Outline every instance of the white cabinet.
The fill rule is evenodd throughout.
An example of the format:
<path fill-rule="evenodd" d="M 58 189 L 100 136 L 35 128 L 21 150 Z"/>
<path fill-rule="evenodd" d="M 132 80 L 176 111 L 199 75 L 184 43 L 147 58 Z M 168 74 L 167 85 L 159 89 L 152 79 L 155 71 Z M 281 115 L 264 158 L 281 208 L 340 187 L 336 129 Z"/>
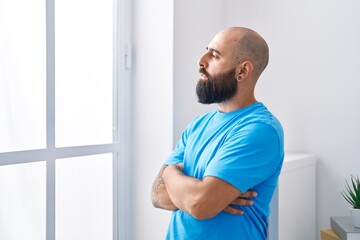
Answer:
<path fill-rule="evenodd" d="M 287 153 L 285 156 L 283 167 L 279 178 L 278 187 L 274 195 L 271 205 L 271 212 L 269 222 L 269 240 L 315 240 L 316 238 L 316 184 L 316 160 L 313 155 L 296 153 Z"/>

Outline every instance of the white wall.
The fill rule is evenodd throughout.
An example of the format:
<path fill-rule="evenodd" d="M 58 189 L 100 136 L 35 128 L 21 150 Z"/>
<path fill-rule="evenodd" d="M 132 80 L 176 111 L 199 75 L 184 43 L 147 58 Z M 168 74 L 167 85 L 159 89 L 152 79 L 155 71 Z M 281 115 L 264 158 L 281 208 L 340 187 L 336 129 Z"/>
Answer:
<path fill-rule="evenodd" d="M 197 115 L 206 112 L 214 106 L 205 106 L 197 102 L 195 90 L 199 75 L 197 62 L 199 57 L 203 54 L 208 44 L 217 32 L 224 28 L 224 5 L 222 1 L 214 0 L 183 0 L 174 2 L 174 94 L 174 145 L 179 139 L 182 132 L 188 123 Z"/>
<path fill-rule="evenodd" d="M 349 205 L 342 199 L 340 192 L 344 186 L 344 180 L 351 174 L 360 174 L 360 154 L 358 150 L 360 145 L 360 97 L 359 93 L 360 85 L 358 72 L 360 65 L 360 14 L 360 2 L 353 0 L 316 0 L 288 1 L 284 0 L 262 1 L 247 1 L 227 0 L 227 25 L 243 25 L 257 30 L 266 38 L 270 46 L 270 63 L 259 83 L 257 94 L 259 100 L 264 101 L 282 121 L 285 130 L 286 150 L 307 152 L 315 154 L 318 159 L 317 174 L 317 221 L 318 229 L 329 228 L 329 217 L 336 215 L 348 215 Z"/>
<path fill-rule="evenodd" d="M 173 100 L 173 66 L 172 62 L 173 56 L 173 2 L 166 0 L 154 1 L 142 0 L 132 0 L 133 8 L 133 78 L 132 82 L 133 90 L 133 162 L 133 185 L 134 189 L 133 198 L 133 227 L 134 231 L 132 239 L 163 239 L 169 221 L 170 213 L 153 208 L 150 201 L 151 184 L 163 162 L 172 149 Z"/>

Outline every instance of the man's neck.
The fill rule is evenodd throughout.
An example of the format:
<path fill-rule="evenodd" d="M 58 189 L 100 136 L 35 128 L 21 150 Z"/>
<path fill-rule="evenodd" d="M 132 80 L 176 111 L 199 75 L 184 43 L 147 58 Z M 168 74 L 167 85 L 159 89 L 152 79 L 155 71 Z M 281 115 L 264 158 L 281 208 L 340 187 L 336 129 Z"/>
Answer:
<path fill-rule="evenodd" d="M 244 99 L 239 99 L 235 98 L 228 100 L 230 101 L 223 102 L 218 104 L 218 110 L 225 113 L 234 111 L 239 110 L 248 106 L 252 104 L 257 102 L 257 101 L 254 96 L 250 98 Z"/>

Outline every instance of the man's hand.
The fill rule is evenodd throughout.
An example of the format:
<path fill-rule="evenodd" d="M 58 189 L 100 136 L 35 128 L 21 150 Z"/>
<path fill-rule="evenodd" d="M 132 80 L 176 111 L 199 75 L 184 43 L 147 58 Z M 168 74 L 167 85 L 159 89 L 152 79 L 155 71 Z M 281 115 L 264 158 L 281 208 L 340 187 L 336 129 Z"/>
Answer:
<path fill-rule="evenodd" d="M 257 193 L 254 191 L 250 190 L 246 192 L 239 195 L 231 204 L 235 205 L 244 206 L 249 206 L 253 205 L 253 200 L 249 200 L 248 198 L 253 198 L 257 196 Z M 243 210 L 237 209 L 230 205 L 229 205 L 223 210 L 226 212 L 237 215 L 241 215 L 244 214 Z"/>

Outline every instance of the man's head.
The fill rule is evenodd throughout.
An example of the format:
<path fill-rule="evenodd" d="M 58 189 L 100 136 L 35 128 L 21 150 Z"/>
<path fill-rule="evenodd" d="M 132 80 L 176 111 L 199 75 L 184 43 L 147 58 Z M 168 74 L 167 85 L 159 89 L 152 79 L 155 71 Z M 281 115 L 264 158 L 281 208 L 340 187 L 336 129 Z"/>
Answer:
<path fill-rule="evenodd" d="M 251 29 L 239 27 L 232 27 L 224 30 L 217 34 L 209 44 L 205 53 L 200 58 L 198 62 L 201 78 L 198 83 L 196 89 L 199 102 L 208 104 L 213 103 L 220 103 L 225 102 L 231 99 L 240 91 L 253 92 L 256 82 L 267 65 L 269 57 L 269 51 L 268 46 L 264 39 L 257 33 Z"/>

